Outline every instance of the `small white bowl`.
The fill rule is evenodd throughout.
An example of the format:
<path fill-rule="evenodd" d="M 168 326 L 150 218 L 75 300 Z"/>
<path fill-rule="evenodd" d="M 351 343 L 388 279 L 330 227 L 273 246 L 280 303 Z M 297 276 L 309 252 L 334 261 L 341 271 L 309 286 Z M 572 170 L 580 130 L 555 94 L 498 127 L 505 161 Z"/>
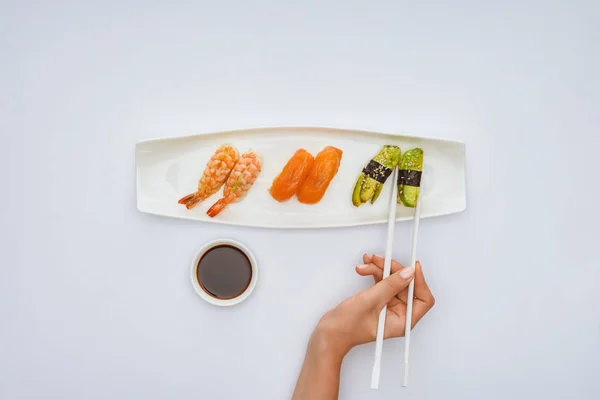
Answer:
<path fill-rule="evenodd" d="M 256 260 L 254 256 L 246 246 L 239 242 L 231 239 L 219 239 L 208 242 L 199 249 L 192 262 L 190 270 L 190 276 L 192 284 L 197 294 L 206 301 L 211 304 L 219 306 L 230 306 L 238 304 L 245 300 L 253 291 L 256 285 L 258 277 L 258 268 Z M 237 297 L 230 299 L 218 299 L 208 294 L 199 284 L 197 276 L 197 270 L 198 264 L 202 256 L 210 249 L 220 245 L 229 245 L 237 248 L 244 252 L 250 261 L 251 265 L 252 273 L 251 281 L 245 291 Z"/>

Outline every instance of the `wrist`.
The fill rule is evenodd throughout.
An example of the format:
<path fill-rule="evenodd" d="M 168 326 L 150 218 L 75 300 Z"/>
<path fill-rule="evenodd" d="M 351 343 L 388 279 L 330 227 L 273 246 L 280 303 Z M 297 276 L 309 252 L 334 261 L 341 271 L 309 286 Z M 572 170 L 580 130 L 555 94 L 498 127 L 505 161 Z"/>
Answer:
<path fill-rule="evenodd" d="M 320 399 L 337 399 L 338 397 L 340 374 L 343 355 L 334 344 L 334 338 L 320 323 L 313 332 L 309 341 L 306 354 L 300 375 L 293 396 L 293 400 Z"/>
<path fill-rule="evenodd" d="M 314 330 L 309 342 L 308 351 L 310 353 L 319 355 L 319 357 L 332 362 L 337 362 L 341 363 L 342 360 L 352 347 L 344 345 L 334 327 L 324 321 L 321 321 Z"/>

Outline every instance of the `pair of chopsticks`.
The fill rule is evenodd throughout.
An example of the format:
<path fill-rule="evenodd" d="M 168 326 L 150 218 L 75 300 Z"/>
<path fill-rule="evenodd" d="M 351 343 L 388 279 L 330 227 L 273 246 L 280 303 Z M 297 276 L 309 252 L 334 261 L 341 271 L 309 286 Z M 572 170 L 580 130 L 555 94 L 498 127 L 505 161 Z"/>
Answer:
<path fill-rule="evenodd" d="M 383 279 L 389 277 L 391 268 L 393 240 L 396 219 L 397 199 L 397 181 L 398 169 L 395 168 L 392 175 L 394 183 L 389 205 L 388 226 L 387 240 L 384 263 Z M 381 362 L 387 306 L 386 304 L 381 311 L 378 319 L 378 323 L 376 339 L 375 358 L 372 372 L 371 383 L 371 389 L 378 389 L 380 378 Z M 414 290 L 414 278 L 410 283 L 408 288 L 406 320 L 405 323 L 404 370 L 404 378 L 402 386 L 406 387 L 408 379 L 409 358 L 410 336 L 411 332 Z M 411 257 L 411 262 L 410 266 L 414 268 L 416 264 L 416 253 L 421 204 L 421 197 L 419 193 L 415 210 L 413 225 L 413 231 Z"/>

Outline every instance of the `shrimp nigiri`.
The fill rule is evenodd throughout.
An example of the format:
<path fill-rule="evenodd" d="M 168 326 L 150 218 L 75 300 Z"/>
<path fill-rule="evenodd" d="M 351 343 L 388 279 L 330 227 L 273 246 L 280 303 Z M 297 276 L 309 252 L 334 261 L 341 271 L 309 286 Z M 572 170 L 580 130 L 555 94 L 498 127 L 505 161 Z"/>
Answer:
<path fill-rule="evenodd" d="M 295 153 L 289 160 L 279 175 L 275 178 L 269 191 L 272 197 L 277 201 L 282 202 L 290 199 L 298 190 L 309 173 L 314 161 L 314 157 L 304 149 L 298 149 Z"/>
<path fill-rule="evenodd" d="M 203 174 L 198 183 L 198 190 L 180 199 L 177 203 L 185 205 L 187 209 L 191 209 L 198 203 L 215 194 L 225 182 L 239 158 L 239 153 L 232 145 L 221 145 L 210 159 L 205 168 Z"/>
<path fill-rule="evenodd" d="M 207 212 L 207 216 L 214 217 L 217 215 L 229 204 L 237 202 L 244 198 L 256 180 L 261 170 L 262 165 L 258 155 L 252 151 L 248 151 L 241 156 L 233 168 L 225 184 L 223 197 L 214 204 Z"/>
<path fill-rule="evenodd" d="M 302 203 L 307 204 L 314 204 L 319 202 L 323 197 L 332 179 L 334 178 L 338 171 L 343 152 L 339 149 L 331 146 L 327 146 L 320 152 L 316 156 L 312 167 L 307 177 L 297 193 L 298 200 Z"/>

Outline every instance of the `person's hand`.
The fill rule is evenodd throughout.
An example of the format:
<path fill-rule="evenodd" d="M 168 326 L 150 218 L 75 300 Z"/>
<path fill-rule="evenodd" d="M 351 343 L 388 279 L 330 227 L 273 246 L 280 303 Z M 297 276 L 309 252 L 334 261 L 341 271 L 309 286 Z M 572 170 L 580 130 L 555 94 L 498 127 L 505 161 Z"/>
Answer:
<path fill-rule="evenodd" d="M 325 345 L 327 349 L 342 357 L 353 347 L 357 345 L 374 341 L 376 337 L 378 318 L 381 310 L 387 303 L 387 311 L 384 338 L 404 336 L 405 330 L 406 306 L 408 286 L 414 276 L 414 296 L 411 329 L 433 307 L 435 300 L 428 287 L 423 275 L 421 266 L 418 261 L 415 268 L 406 268 L 396 261 L 392 261 L 390 276 L 382 281 L 384 258 L 377 255 L 369 256 L 364 254 L 363 259 L 364 264 L 356 267 L 356 272 L 363 276 L 373 276 L 376 285 L 349 298 L 323 316 L 316 328 L 311 341 L 321 342 L 321 346 Z"/>
<path fill-rule="evenodd" d="M 411 328 L 434 306 L 434 299 L 424 279 L 420 263 L 417 262 L 416 269 L 406 268 L 393 260 L 391 266 L 391 275 L 382 281 L 384 258 L 376 255 L 370 256 L 364 255 L 363 260 L 364 264 L 356 267 L 357 274 L 374 277 L 376 285 L 349 298 L 323 316 L 311 336 L 304 361 L 293 396 L 294 400 L 324 399 L 331 400 L 338 398 L 340 372 L 343 357 L 354 346 L 375 340 L 379 315 L 383 307 L 387 304 L 387 311 L 384 338 L 403 336 L 405 331 L 407 289 L 414 276 L 415 287 Z"/>

